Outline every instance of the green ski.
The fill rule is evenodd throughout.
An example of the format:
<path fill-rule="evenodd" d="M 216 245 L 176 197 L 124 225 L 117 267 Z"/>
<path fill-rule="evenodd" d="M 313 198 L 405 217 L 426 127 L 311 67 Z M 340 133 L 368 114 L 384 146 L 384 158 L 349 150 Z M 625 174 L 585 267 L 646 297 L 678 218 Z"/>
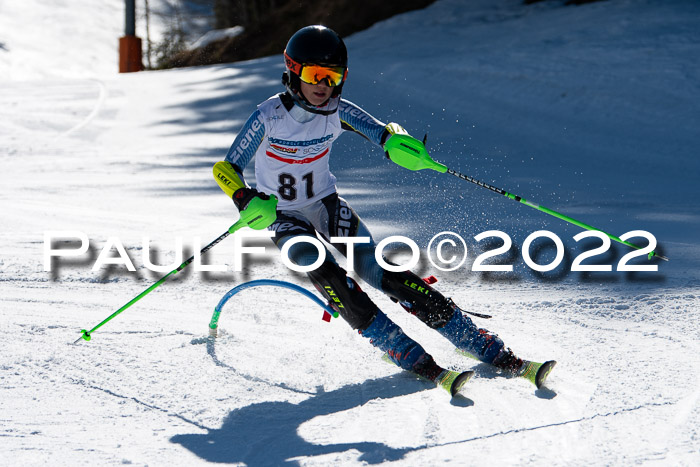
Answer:
<path fill-rule="evenodd" d="M 473 377 L 474 373 L 473 371 L 467 371 L 461 372 L 449 370 L 443 370 L 436 379 L 430 381 L 445 390 L 453 397 L 458 394 L 467 382 Z M 391 360 L 391 359 L 387 353 L 382 355 L 382 360 L 397 367 L 395 362 Z M 423 379 L 428 379 L 413 373 Z"/>
<path fill-rule="evenodd" d="M 524 378 L 531 382 L 539 389 L 543 387 L 548 376 L 556 364 L 558 362 L 551 360 L 543 363 L 528 361 L 524 361 L 523 365 L 517 373 L 516 376 Z M 455 352 L 459 354 L 473 359 L 478 360 L 475 356 L 461 349 L 455 349 Z"/>

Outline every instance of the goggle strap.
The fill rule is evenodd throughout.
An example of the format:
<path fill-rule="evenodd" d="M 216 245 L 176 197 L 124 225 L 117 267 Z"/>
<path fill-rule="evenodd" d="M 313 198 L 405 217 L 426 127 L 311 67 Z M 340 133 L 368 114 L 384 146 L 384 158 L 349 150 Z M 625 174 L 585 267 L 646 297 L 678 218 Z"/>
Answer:
<path fill-rule="evenodd" d="M 298 75 L 300 74 L 303 67 L 302 64 L 301 64 L 297 62 L 287 55 L 286 51 L 286 49 L 284 53 L 285 61 L 286 65 L 289 70 Z"/>

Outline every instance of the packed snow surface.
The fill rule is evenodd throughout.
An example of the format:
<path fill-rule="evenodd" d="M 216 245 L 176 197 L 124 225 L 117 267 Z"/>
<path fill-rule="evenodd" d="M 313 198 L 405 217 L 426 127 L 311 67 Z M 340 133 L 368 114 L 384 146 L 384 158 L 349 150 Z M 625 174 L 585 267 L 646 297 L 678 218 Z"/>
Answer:
<path fill-rule="evenodd" d="M 540 361 L 559 361 L 543 390 L 455 354 L 449 344 L 375 289 L 364 287 L 373 300 L 446 367 L 477 372 L 462 395 L 451 400 L 445 392 L 381 361 L 379 353 L 340 319 L 323 322 L 321 308 L 295 291 L 270 287 L 251 288 L 232 297 L 221 312 L 218 339 L 208 338 L 208 323 L 220 298 L 235 285 L 259 278 L 283 280 L 314 290 L 305 277 L 284 267 L 269 239 L 245 239 L 242 246 L 264 248 L 265 254 L 248 255 L 242 272 L 232 270 L 238 235 L 217 245 L 202 261 L 226 270 L 201 273 L 190 266 L 93 333 L 91 341 L 75 340 L 164 275 L 145 268 L 147 259 L 169 271 L 236 221 L 237 213 L 210 175 L 257 103 L 280 90 L 281 55 L 237 64 L 117 75 L 117 40 L 123 28 L 123 1 L 0 2 L 0 312 L 0 465 L 204 465 L 225 463 L 243 465 L 505 465 L 700 464 L 700 271 L 699 134 L 700 122 L 700 3 L 686 0 L 616 0 L 569 8 L 557 0 L 525 6 L 521 0 L 440 0 L 424 10 L 400 15 L 347 38 L 351 70 L 343 95 L 383 121 L 398 121 L 417 138 L 427 132 L 430 154 L 448 167 L 619 236 L 638 229 L 651 233 L 669 262 L 636 257 L 629 264 L 658 266 L 658 271 L 622 272 L 616 269 L 629 248 L 618 244 L 582 264 L 612 265 L 608 272 L 571 272 L 575 257 L 602 244 L 596 239 L 573 241 L 582 229 L 447 174 L 400 169 L 363 138 L 347 134 L 336 145 L 331 163 L 340 192 L 361 215 L 378 241 L 390 235 L 406 235 L 421 247 L 420 276 L 437 275 L 436 287 L 465 309 L 494 316 L 476 323 L 498 333 L 519 356 Z M 544 229 L 562 239 L 565 253 L 561 266 L 550 272 L 536 272 L 522 260 L 525 238 Z M 426 246 L 443 230 L 460 235 L 468 245 L 468 259 L 460 268 L 446 273 L 429 264 Z M 473 239 L 493 229 L 509 235 L 514 248 L 484 262 L 514 265 L 513 272 L 472 272 L 476 256 L 501 246 L 498 238 Z M 529 251 L 540 265 L 554 260 L 554 243 L 540 239 Z M 89 241 L 83 254 L 44 261 L 47 248 L 79 249 L 81 235 Z M 117 250 L 121 245 L 137 271 L 129 272 Z M 408 258 L 408 248 L 391 253 L 400 261 Z M 97 261 L 118 263 L 92 270 Z M 53 231 L 70 232 L 52 241 Z"/>

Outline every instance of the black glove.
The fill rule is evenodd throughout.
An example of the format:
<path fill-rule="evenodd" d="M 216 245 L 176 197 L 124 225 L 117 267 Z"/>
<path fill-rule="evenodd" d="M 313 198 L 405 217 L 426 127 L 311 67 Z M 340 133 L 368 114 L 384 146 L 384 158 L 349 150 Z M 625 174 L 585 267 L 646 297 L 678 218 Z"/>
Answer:
<path fill-rule="evenodd" d="M 246 187 L 242 187 L 235 191 L 232 197 L 233 201 L 239 211 L 244 211 L 252 199 L 253 200 L 256 196 L 264 200 L 269 200 L 270 198 L 267 194 L 260 192 L 254 188 Z"/>

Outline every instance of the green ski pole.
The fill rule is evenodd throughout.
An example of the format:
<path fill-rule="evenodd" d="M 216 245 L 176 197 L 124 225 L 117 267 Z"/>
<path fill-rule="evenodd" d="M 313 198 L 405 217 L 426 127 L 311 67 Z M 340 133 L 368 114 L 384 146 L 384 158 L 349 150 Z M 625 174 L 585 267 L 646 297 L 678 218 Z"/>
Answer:
<path fill-rule="evenodd" d="M 81 329 L 82 335 L 73 343 L 75 344 L 82 339 L 89 341 L 91 338 L 91 334 L 118 315 L 130 307 L 153 290 L 165 282 L 171 276 L 179 272 L 193 262 L 195 257 L 194 255 L 175 269 L 164 276 L 109 316 L 90 330 Z M 225 232 L 200 250 L 200 255 L 204 254 L 227 237 L 248 224 L 245 219 L 240 219 Z"/>
<path fill-rule="evenodd" d="M 543 206 L 533 203 L 521 197 L 458 172 L 432 159 L 425 148 L 426 136 L 422 142 L 406 134 L 393 134 L 385 144 L 384 148 L 392 161 L 405 168 L 415 171 L 428 168 L 441 173 L 446 173 L 482 187 L 530 207 L 590 231 L 598 231 L 615 241 L 636 249 L 643 248 L 630 242 L 624 241 L 618 237 Z M 668 262 L 668 259 L 652 250 L 648 255 L 649 259 L 656 257 Z"/>
<path fill-rule="evenodd" d="M 643 249 L 641 247 L 611 234 L 546 207 L 536 204 L 516 195 L 473 178 L 450 169 L 447 167 L 445 173 L 449 174 L 495 192 L 515 201 L 565 221 L 589 231 L 596 231 L 600 232 L 616 242 L 626 245 L 635 249 Z M 648 258 L 657 257 L 665 261 L 669 259 L 653 251 L 648 254 Z"/>

